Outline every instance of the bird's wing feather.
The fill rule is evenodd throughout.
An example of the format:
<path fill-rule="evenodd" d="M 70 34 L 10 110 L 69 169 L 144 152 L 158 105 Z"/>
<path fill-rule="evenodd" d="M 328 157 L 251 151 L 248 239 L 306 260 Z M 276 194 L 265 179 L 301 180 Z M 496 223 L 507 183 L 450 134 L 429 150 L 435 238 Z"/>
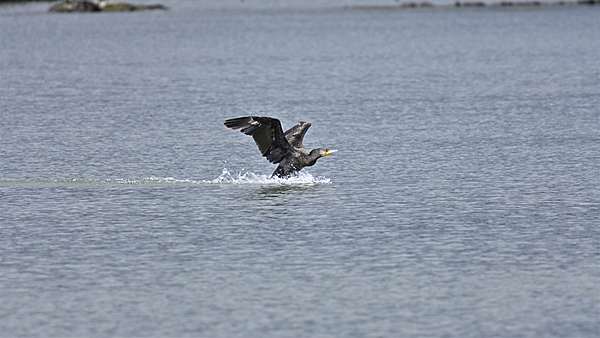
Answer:
<path fill-rule="evenodd" d="M 279 119 L 267 117 L 249 116 L 245 117 L 235 118 L 226 120 L 224 124 L 229 128 L 240 131 L 247 135 L 251 135 L 258 147 L 261 154 L 273 163 L 279 163 L 291 148 L 290 144 L 284 135 Z"/>
<path fill-rule="evenodd" d="M 310 127 L 312 123 L 306 122 L 300 122 L 297 125 L 287 130 L 284 135 L 290 144 L 295 148 L 303 148 L 303 139 L 307 131 Z"/>

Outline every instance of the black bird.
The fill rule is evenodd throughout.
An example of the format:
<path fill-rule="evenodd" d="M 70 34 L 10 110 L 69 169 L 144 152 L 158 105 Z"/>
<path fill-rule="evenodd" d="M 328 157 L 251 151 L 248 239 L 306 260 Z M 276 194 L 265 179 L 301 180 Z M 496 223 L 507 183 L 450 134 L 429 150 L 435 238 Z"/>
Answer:
<path fill-rule="evenodd" d="M 310 153 L 305 150 L 302 143 L 304 136 L 311 125 L 309 122 L 301 122 L 284 133 L 279 119 L 269 117 L 249 116 L 236 118 L 226 120 L 224 124 L 229 128 L 240 131 L 245 134 L 252 136 L 260 151 L 263 156 L 272 163 L 279 163 L 279 165 L 272 175 L 282 178 L 286 178 L 299 171 L 305 167 L 314 165 L 319 158 L 338 151 L 324 148 L 313 149 Z"/>

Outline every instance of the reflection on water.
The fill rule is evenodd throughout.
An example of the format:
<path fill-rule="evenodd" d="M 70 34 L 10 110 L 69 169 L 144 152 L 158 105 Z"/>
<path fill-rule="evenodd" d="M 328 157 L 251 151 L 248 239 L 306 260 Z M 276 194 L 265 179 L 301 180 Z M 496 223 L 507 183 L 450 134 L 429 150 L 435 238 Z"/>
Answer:
<path fill-rule="evenodd" d="M 300 194 L 311 191 L 314 187 L 303 185 L 296 185 L 286 184 L 288 185 L 283 185 L 262 187 L 259 193 L 262 198 L 268 199 L 287 195 L 292 194 Z"/>

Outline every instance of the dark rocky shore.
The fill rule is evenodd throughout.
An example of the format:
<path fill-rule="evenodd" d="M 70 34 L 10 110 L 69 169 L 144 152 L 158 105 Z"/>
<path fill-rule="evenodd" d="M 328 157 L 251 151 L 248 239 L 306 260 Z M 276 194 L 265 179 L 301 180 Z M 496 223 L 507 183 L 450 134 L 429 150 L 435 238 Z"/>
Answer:
<path fill-rule="evenodd" d="M 112 11 L 128 11 L 149 10 L 158 9 L 167 10 L 168 8 L 162 4 L 142 5 L 128 3 L 110 0 L 63 0 L 53 5 L 49 8 L 49 12 L 89 12 Z M 56 2 L 56 0 L 0 0 L 0 4 L 32 2 Z"/>
<path fill-rule="evenodd" d="M 147 5 L 139 5 L 122 2 L 95 0 L 64 0 L 48 8 L 50 12 L 88 12 L 111 11 L 125 11 L 148 10 L 159 9 L 166 10 L 167 8 L 163 5 L 159 4 Z"/>

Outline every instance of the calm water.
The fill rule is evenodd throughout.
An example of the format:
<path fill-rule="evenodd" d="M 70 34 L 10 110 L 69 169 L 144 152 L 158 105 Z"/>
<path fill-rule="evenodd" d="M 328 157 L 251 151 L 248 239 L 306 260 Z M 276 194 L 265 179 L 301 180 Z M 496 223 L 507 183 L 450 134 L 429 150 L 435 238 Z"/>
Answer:
<path fill-rule="evenodd" d="M 600 8 L 583 6 L 513 9 L 477 9 L 357 10 L 316 6 L 214 6 L 173 0 L 169 12 L 47 15 L 47 4 L 0 7 L 0 333 L 1 337 L 40 336 L 371 337 L 597 337 L 600 333 L 600 25 Z M 304 145 L 340 149 L 294 180 L 283 182 L 266 179 L 275 168 L 259 155 L 251 138 L 223 127 L 224 119 L 251 114 L 280 117 L 285 129 L 302 119 L 313 123 Z"/>

